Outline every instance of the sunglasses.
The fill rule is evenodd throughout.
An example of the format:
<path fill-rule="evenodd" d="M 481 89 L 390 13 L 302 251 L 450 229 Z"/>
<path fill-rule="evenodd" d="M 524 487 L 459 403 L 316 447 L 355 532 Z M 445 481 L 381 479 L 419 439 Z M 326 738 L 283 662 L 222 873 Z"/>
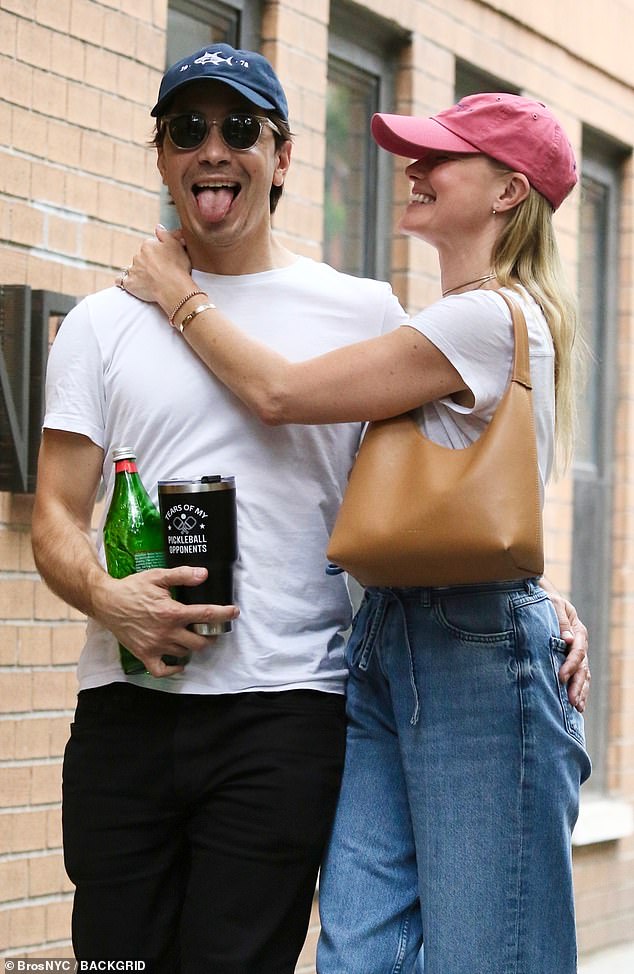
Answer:
<path fill-rule="evenodd" d="M 182 150 L 193 150 L 201 146 L 206 140 L 212 127 L 217 125 L 222 138 L 227 147 L 236 151 L 245 151 L 252 148 L 257 142 L 265 125 L 281 136 L 279 128 L 267 117 L 244 112 L 236 112 L 229 114 L 221 121 L 208 119 L 198 111 L 163 116 L 161 120 L 161 129 L 166 131 L 170 140 L 175 147 Z"/>

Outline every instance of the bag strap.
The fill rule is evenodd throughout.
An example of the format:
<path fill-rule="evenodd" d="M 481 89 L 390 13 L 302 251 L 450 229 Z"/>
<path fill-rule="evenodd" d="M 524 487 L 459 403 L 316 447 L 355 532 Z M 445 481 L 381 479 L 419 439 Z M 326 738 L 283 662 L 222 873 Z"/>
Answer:
<path fill-rule="evenodd" d="M 532 389 L 530 366 L 528 332 L 524 314 L 522 310 L 517 303 L 500 290 L 496 292 L 503 298 L 510 310 L 514 331 L 514 338 L 515 344 L 512 376 L 510 381 L 515 381 L 528 389 Z"/>

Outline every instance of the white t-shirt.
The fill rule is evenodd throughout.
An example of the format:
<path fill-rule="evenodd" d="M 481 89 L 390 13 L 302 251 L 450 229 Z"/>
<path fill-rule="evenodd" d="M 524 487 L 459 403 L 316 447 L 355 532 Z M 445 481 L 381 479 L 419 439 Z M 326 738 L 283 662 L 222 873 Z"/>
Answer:
<path fill-rule="evenodd" d="M 123 680 L 171 692 L 212 693 L 306 688 L 343 692 L 345 677 L 342 634 L 350 624 L 350 603 L 344 578 L 325 575 L 327 543 L 358 445 L 361 424 L 265 426 L 213 376 L 155 306 L 140 302 L 116 287 L 86 297 L 66 318 L 54 343 L 48 363 L 45 427 L 83 434 L 103 449 L 107 511 L 113 484 L 112 447 L 134 447 L 142 481 L 156 503 L 158 480 L 212 474 L 233 475 L 236 479 L 239 557 L 235 567 L 235 601 L 242 611 L 231 632 L 220 637 L 188 664 L 183 675 L 159 680 L 145 675 L 126 677 L 121 670 L 115 636 L 91 619 L 78 670 L 80 689 Z M 226 277 L 194 272 L 195 281 L 223 311 L 250 334 L 295 361 L 392 330 L 407 318 L 387 284 L 342 275 L 324 264 L 300 257 L 292 266 L 251 275 Z M 104 563 L 100 525 L 98 536 L 98 554 Z"/>
<path fill-rule="evenodd" d="M 462 406 L 449 397 L 424 405 L 419 412 L 422 430 L 431 441 L 454 448 L 461 448 L 476 440 L 491 418 L 510 380 L 514 350 L 514 336 L 510 312 L 503 298 L 493 290 L 475 290 L 443 299 L 433 304 L 407 322 L 431 341 L 450 361 L 474 395 L 473 407 Z M 531 296 L 523 289 L 521 294 L 507 289 L 506 293 L 520 305 L 524 313 L 528 331 L 533 405 L 542 493 L 551 471 L 554 449 L 554 349 L 549 329 L 541 310 Z"/>

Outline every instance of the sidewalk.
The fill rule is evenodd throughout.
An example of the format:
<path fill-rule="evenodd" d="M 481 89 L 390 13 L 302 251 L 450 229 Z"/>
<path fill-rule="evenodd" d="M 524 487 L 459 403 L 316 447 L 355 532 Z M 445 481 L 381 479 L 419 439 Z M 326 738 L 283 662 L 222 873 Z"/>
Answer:
<path fill-rule="evenodd" d="M 609 948 L 586 956 L 581 959 L 578 970 L 578 974 L 632 974 L 634 970 L 634 940 L 632 942 Z"/>

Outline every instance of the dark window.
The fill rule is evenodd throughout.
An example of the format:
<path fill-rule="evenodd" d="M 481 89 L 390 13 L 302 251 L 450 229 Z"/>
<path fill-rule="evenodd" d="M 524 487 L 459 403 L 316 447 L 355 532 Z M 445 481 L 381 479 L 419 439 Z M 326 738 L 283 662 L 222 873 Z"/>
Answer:
<path fill-rule="evenodd" d="M 615 355 L 617 326 L 619 181 L 622 153 L 592 134 L 586 133 L 583 146 L 579 240 L 580 244 L 579 291 L 582 331 L 591 352 L 586 386 L 578 401 L 579 429 L 573 468 L 573 528 L 571 597 L 590 634 L 592 674 L 592 704 L 586 715 L 586 734 L 594 771 L 588 785 L 592 789 L 605 791 L 607 787 L 606 751 L 608 736 L 609 646 L 611 596 L 614 468 L 615 456 L 614 426 L 617 379 Z"/>
<path fill-rule="evenodd" d="M 324 219 L 324 259 L 338 269 L 348 273 L 385 279 L 390 275 L 389 254 L 392 161 L 387 153 L 379 151 L 370 134 L 370 119 L 375 111 L 394 111 L 394 78 L 399 50 L 406 39 L 404 32 L 395 32 L 393 25 L 354 5 L 333 2 L 331 9 L 329 45 Z"/>

